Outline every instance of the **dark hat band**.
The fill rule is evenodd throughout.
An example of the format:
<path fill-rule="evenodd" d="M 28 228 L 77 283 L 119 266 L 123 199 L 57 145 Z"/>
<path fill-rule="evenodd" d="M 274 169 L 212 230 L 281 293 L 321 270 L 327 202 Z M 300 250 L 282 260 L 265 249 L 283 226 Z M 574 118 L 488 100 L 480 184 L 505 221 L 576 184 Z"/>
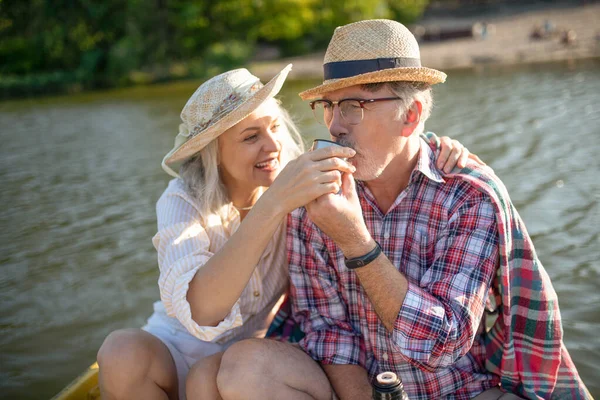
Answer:
<path fill-rule="evenodd" d="M 399 57 L 397 58 L 383 58 L 363 60 L 344 61 L 327 63 L 323 65 L 324 73 L 324 80 L 346 78 L 358 75 L 387 69 L 413 67 L 421 67 L 420 59 L 414 58 Z"/>

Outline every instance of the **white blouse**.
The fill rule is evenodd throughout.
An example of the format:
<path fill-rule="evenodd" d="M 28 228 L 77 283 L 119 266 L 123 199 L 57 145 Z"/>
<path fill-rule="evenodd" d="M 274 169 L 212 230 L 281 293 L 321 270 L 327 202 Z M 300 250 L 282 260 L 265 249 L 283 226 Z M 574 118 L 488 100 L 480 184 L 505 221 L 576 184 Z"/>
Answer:
<path fill-rule="evenodd" d="M 152 240 L 158 254 L 160 296 L 168 316 L 173 317 L 172 328 L 185 329 L 200 340 L 222 344 L 230 341 L 253 337 L 263 337 L 267 330 L 284 298 L 288 283 L 288 273 L 285 237 L 285 220 L 280 224 L 264 252 L 247 285 L 229 313 L 217 326 L 200 326 L 192 319 L 190 305 L 187 300 L 187 292 L 189 283 L 200 268 L 220 249 L 240 225 L 240 215 L 232 205 L 228 206 L 228 216 L 225 221 L 216 215 L 202 215 L 196 200 L 187 193 L 184 182 L 180 179 L 172 179 L 156 204 L 158 231 Z"/>

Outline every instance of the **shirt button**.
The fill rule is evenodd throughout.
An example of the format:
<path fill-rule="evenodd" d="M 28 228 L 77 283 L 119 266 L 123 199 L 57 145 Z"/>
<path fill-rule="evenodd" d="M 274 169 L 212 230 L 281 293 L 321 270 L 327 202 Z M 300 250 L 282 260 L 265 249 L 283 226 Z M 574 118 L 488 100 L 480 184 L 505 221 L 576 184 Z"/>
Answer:
<path fill-rule="evenodd" d="M 258 297 L 260 296 L 260 292 L 258 291 L 254 291 L 253 295 L 255 296 L 253 297 Z"/>
<path fill-rule="evenodd" d="M 382 360 L 388 361 L 389 356 L 388 355 L 387 353 L 383 353 L 382 358 L 384 359 Z"/>
<path fill-rule="evenodd" d="M 385 239 L 389 239 L 390 237 L 390 232 L 388 231 L 386 231 L 383 236 L 384 236 Z"/>

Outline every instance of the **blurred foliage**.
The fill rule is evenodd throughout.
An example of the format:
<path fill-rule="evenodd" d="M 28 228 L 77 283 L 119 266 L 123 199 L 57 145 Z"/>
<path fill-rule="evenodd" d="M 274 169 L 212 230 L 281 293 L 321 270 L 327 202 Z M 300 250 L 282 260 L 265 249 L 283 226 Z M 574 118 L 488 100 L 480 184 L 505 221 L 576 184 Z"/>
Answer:
<path fill-rule="evenodd" d="M 392 14 L 392 19 L 400 21 L 414 21 L 422 15 L 424 10 L 428 4 L 430 0 L 397 0 L 391 1 L 389 3 L 390 10 Z"/>
<path fill-rule="evenodd" d="M 379 18 L 393 18 L 404 23 L 411 23 L 422 14 L 429 0 L 226 0 L 217 1 L 199 0 L 0 0 L 0 93 L 2 97 L 123 85 L 189 77 L 205 77 L 243 64 L 253 57 L 256 49 L 263 47 L 276 48 L 281 56 L 296 55 L 321 49 L 326 46 L 335 27 L 362 19 Z"/>

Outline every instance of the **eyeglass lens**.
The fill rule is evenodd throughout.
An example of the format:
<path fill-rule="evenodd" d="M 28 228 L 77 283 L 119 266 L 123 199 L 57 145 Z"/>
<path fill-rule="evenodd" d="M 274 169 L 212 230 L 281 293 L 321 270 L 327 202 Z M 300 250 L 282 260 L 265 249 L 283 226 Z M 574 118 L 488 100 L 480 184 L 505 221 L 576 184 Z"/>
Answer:
<path fill-rule="evenodd" d="M 341 115 L 347 123 L 354 125 L 359 124 L 363 118 L 363 109 L 357 100 L 350 99 L 346 99 L 339 102 L 338 105 L 340 108 Z M 333 117 L 334 109 L 334 105 L 328 101 L 322 100 L 316 100 L 313 105 L 313 111 L 316 121 L 322 124 L 329 125 Z"/>

